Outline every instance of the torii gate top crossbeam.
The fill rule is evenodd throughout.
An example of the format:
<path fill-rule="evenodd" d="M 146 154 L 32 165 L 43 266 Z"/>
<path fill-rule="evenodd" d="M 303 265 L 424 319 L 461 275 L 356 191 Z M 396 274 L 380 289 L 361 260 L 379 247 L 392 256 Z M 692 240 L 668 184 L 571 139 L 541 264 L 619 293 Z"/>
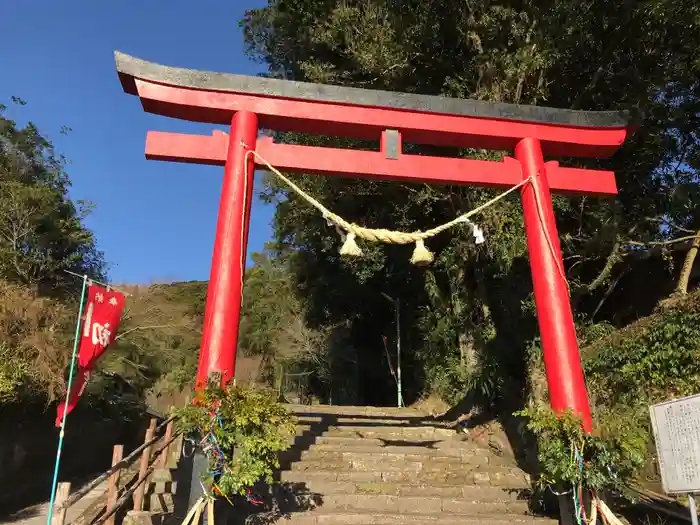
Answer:
<path fill-rule="evenodd" d="M 540 140 L 544 155 L 583 157 L 604 157 L 612 155 L 624 141 L 633 126 L 627 113 L 623 111 L 581 111 L 447 98 L 443 97 L 353 88 L 178 68 L 155 64 L 116 51 L 115 58 L 120 79 L 125 92 L 139 96 L 146 112 L 193 121 L 229 124 L 234 113 L 243 109 L 256 113 L 261 127 L 276 131 L 291 131 L 374 140 L 386 129 L 397 129 L 407 143 L 479 148 L 512 151 L 521 138 L 530 137 Z"/>

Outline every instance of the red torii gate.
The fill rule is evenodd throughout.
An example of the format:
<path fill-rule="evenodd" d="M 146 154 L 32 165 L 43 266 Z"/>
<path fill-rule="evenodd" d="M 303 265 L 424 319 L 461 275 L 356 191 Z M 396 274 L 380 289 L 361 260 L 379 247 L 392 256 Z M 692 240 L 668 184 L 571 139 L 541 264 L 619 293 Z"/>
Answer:
<path fill-rule="evenodd" d="M 556 161 L 545 162 L 543 156 L 606 157 L 617 151 L 631 129 L 626 112 L 590 112 L 505 104 L 333 86 L 168 67 L 115 52 L 116 66 L 124 91 L 138 96 L 146 112 L 187 120 L 230 125 L 230 134 L 215 131 L 210 137 L 148 131 L 145 156 L 150 159 L 225 166 L 197 378 L 198 386 L 216 372 L 224 383 L 234 377 L 240 313 L 243 272 L 245 264 L 255 159 L 245 153 L 252 149 L 278 169 L 291 172 L 371 178 L 394 181 L 460 184 L 493 188 L 509 188 L 530 177 L 532 181 L 521 189 L 525 226 L 542 344 L 552 407 L 559 412 L 570 408 L 583 418 L 585 428 L 591 429 L 591 418 L 565 276 L 560 273 L 563 263 L 549 190 L 563 194 L 614 195 L 617 191 L 613 172 L 561 167 Z M 381 141 L 379 152 L 278 144 L 270 138 L 257 139 L 260 129 L 301 132 Z M 497 162 L 402 154 L 401 142 L 514 151 L 516 157 Z"/>

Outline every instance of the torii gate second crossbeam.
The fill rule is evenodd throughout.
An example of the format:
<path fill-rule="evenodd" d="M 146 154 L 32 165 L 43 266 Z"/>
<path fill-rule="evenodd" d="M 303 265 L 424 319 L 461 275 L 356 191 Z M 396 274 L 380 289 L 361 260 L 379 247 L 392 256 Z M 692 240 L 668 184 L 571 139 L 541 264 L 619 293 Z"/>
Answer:
<path fill-rule="evenodd" d="M 224 166 L 224 175 L 197 378 L 200 386 L 215 372 L 225 383 L 234 376 L 241 301 L 255 161 L 246 151 L 254 150 L 276 168 L 291 172 L 371 178 L 378 180 L 460 184 L 492 188 L 509 188 L 530 177 L 521 193 L 539 325 L 552 407 L 559 412 L 571 409 L 583 419 L 585 429 L 591 429 L 591 418 L 566 282 L 550 193 L 604 196 L 617 194 L 613 172 L 570 168 L 544 161 L 544 155 L 578 157 L 609 157 L 619 148 L 632 128 L 625 112 L 590 112 L 484 102 L 343 87 L 175 68 L 147 62 L 116 52 L 117 69 L 124 90 L 139 97 L 145 111 L 170 117 L 230 126 L 230 133 L 216 132 L 209 136 L 148 132 L 146 143 L 146 158 L 153 159 Z M 380 141 L 380 152 L 278 144 L 269 138 L 258 139 L 259 129 L 300 132 Z M 401 142 L 514 151 L 514 157 L 497 162 L 403 154 Z"/>

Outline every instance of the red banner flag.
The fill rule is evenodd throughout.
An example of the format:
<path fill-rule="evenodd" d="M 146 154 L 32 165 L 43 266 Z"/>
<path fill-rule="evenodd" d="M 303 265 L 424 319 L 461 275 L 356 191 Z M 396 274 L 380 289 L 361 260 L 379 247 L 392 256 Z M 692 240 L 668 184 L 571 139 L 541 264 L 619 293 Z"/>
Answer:
<path fill-rule="evenodd" d="M 78 368 L 75 375 L 69 396 L 67 411 L 65 400 L 58 405 L 57 412 L 56 426 L 60 428 L 66 409 L 66 414 L 70 413 L 76 405 L 84 390 L 85 386 L 98 359 L 103 355 L 107 348 L 114 340 L 118 330 L 125 301 L 124 294 L 96 285 L 91 284 L 88 289 L 78 354 Z"/>

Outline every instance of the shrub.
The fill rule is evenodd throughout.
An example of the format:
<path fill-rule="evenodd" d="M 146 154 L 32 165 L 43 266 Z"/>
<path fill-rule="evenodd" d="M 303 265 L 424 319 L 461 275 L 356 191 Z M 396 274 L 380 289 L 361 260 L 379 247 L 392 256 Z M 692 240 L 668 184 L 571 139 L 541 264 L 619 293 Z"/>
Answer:
<path fill-rule="evenodd" d="M 184 433 L 198 433 L 208 447 L 209 475 L 207 481 L 215 483 L 215 487 L 222 495 L 243 494 L 260 479 L 272 484 L 273 470 L 279 466 L 278 453 L 290 447 L 290 438 L 296 432 L 293 418 L 269 391 L 253 388 L 243 388 L 236 386 L 224 388 L 210 386 L 198 392 L 194 404 L 177 411 L 178 425 Z"/>
<path fill-rule="evenodd" d="M 609 426 L 610 418 L 603 414 L 597 414 L 595 419 L 597 427 L 592 434 L 587 434 L 583 429 L 581 420 L 571 413 L 557 414 L 546 405 L 537 404 L 516 414 L 529 418 L 528 427 L 536 436 L 538 441 L 538 458 L 540 466 L 539 484 L 561 490 L 580 485 L 584 488 L 600 491 L 611 489 L 623 492 L 645 462 L 647 440 L 646 433 L 633 425 L 622 428 Z"/>

